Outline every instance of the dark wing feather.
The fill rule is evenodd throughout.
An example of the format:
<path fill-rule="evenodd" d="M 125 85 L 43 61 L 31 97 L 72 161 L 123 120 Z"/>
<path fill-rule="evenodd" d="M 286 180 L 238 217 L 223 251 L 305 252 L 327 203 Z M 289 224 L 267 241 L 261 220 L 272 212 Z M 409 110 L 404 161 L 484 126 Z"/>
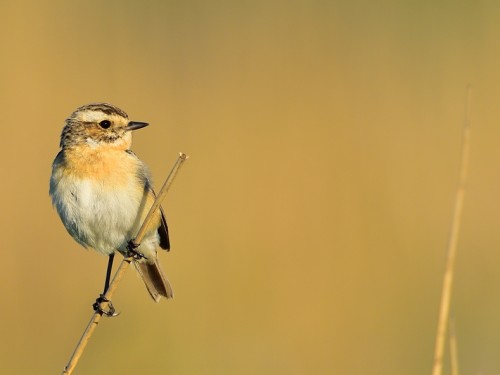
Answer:
<path fill-rule="evenodd" d="M 168 251 L 170 250 L 170 244 L 168 228 L 164 213 L 162 208 L 160 205 L 161 220 L 161 224 L 158 230 L 160 238 L 160 247 Z"/>
<path fill-rule="evenodd" d="M 165 216 L 162 208 L 160 205 L 160 211 L 161 221 L 160 226 L 158 229 L 158 231 L 160 239 L 160 247 L 168 251 L 170 250 L 170 244 L 168 228 Z M 150 186 L 149 189 L 153 196 L 156 198 L 156 194 Z"/>
<path fill-rule="evenodd" d="M 160 237 L 160 247 L 168 251 L 170 250 L 170 244 L 168 228 L 164 213 L 162 208 L 160 205 L 161 222 L 161 226 L 157 229 Z M 156 199 L 156 194 L 152 188 L 150 182 L 149 171 L 145 165 L 141 172 L 144 173 L 138 176 L 145 185 L 145 188 L 149 190 Z M 131 150 L 126 150 L 126 152 L 135 158 L 139 160 L 135 153 Z"/>

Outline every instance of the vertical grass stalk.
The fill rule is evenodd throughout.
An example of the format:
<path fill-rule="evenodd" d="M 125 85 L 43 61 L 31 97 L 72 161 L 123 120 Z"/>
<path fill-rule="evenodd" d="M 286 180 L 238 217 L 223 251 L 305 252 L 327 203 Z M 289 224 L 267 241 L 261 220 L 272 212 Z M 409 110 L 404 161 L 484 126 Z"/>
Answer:
<path fill-rule="evenodd" d="M 457 186 L 453 213 L 451 227 L 449 235 L 446 260 L 442 290 L 435 345 L 434 360 L 432 375 L 442 375 L 444 349 L 447 335 L 447 329 L 449 325 L 449 317 L 454 273 L 454 269 L 460 225 L 464 199 L 467 175 L 470 143 L 470 119 L 471 97 L 471 88 L 469 84 L 466 91 L 465 116 L 463 127 L 463 132 L 461 153 L 460 174 Z"/>

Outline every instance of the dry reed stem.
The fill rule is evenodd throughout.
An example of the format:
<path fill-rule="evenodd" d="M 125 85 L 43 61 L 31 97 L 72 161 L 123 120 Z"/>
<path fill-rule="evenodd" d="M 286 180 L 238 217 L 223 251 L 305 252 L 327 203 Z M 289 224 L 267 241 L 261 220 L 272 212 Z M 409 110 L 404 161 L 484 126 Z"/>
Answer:
<path fill-rule="evenodd" d="M 457 249 L 457 245 L 464 199 L 468 165 L 470 141 L 470 119 L 471 97 L 471 88 L 469 84 L 466 91 L 465 118 L 463 129 L 463 133 L 461 154 L 460 176 L 458 181 L 451 227 L 448 242 L 446 263 L 443 282 L 435 345 L 434 360 L 432 375 L 441 375 L 443 366 L 443 357 L 448 324 L 454 273 L 454 267 Z"/>
<path fill-rule="evenodd" d="M 453 318 L 451 318 L 450 321 L 450 328 L 449 326 L 450 332 L 449 338 L 450 342 L 450 351 L 451 375 L 459 375 L 458 358 L 458 348 L 455 327 L 455 322 Z"/>
<path fill-rule="evenodd" d="M 177 174 L 184 161 L 189 157 L 181 152 L 166 180 L 158 194 L 134 240 L 133 240 L 136 244 L 140 244 L 146 232 L 146 230 L 152 218 L 154 213 L 159 207 L 162 201 L 165 197 Z M 63 371 L 62 375 L 71 375 L 73 372 L 87 344 L 103 314 L 96 310 L 93 314 L 91 319 L 76 346 L 73 353 Z M 118 286 L 126 270 L 133 259 L 131 256 L 123 259 L 112 280 L 104 296 L 106 300 L 110 300 Z"/>

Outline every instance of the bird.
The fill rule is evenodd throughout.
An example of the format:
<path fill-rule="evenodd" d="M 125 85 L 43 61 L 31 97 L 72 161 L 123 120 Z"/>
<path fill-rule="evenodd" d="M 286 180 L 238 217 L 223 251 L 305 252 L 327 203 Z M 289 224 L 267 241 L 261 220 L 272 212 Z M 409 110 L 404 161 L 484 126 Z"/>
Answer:
<path fill-rule="evenodd" d="M 60 149 L 52 164 L 49 192 L 53 204 L 69 234 L 81 245 L 108 256 L 108 263 L 104 291 L 94 305 L 94 309 L 109 315 L 114 315 L 114 307 L 104 296 L 108 288 L 115 253 L 119 252 L 125 256 L 133 255 L 133 263 L 153 300 L 157 302 L 163 297 L 168 299 L 173 297 L 173 290 L 159 263 L 158 256 L 158 248 L 170 251 L 170 241 L 167 223 L 162 208 L 156 211 L 143 239 L 138 247 L 132 242 L 155 199 L 149 169 L 130 148 L 132 141 L 132 132 L 148 126 L 146 122 L 130 121 L 127 114 L 119 108 L 109 103 L 91 103 L 78 108 L 66 119 L 60 138 Z M 109 302 L 110 311 L 99 310 L 102 301 Z"/>

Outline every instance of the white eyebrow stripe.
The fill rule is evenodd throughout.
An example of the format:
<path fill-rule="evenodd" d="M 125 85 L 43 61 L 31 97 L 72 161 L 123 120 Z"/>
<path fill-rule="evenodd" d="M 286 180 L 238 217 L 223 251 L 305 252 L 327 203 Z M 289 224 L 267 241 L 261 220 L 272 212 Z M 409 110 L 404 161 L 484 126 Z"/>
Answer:
<path fill-rule="evenodd" d="M 84 111 L 80 112 L 80 118 L 79 120 L 83 122 L 98 122 L 108 118 L 110 117 L 104 113 L 100 111 L 93 111 L 87 110 L 89 111 Z"/>

